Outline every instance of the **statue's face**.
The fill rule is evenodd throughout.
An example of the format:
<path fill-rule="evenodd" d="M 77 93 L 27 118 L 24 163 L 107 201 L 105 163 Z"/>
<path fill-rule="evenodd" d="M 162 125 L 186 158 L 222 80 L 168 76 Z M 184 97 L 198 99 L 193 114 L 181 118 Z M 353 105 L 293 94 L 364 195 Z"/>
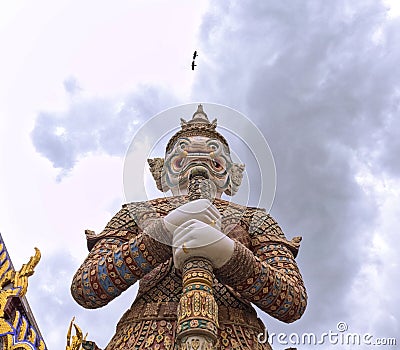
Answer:
<path fill-rule="evenodd" d="M 166 154 L 164 165 L 165 177 L 164 181 L 171 190 L 174 195 L 183 194 L 187 194 L 188 179 L 191 169 L 196 166 L 202 166 L 208 173 L 209 179 L 213 181 L 217 188 L 217 197 L 220 197 L 222 193 L 228 189 L 230 173 L 232 165 L 232 160 L 230 156 L 229 151 L 219 140 L 210 138 L 203 136 L 193 136 L 189 137 L 183 137 L 177 140 L 172 150 Z"/>

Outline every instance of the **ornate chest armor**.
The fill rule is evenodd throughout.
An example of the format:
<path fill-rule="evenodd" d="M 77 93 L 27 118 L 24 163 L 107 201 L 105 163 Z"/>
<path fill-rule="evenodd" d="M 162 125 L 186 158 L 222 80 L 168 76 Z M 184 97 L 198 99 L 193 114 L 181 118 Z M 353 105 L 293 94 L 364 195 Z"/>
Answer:
<path fill-rule="evenodd" d="M 89 255 L 76 274 L 71 287 L 74 298 L 82 305 L 89 308 L 99 307 L 106 304 L 139 279 L 139 290 L 135 301 L 118 323 L 117 331 L 106 349 L 172 349 L 176 332 L 177 308 L 182 290 L 182 273 L 174 267 L 172 260 L 171 247 L 152 238 L 152 230 L 162 230 L 158 220 L 187 201 L 186 196 L 177 196 L 142 202 L 126 204 L 111 220 L 101 234 L 95 236 L 91 231 L 87 232 Z M 287 240 L 274 219 L 261 209 L 245 207 L 216 198 L 214 204 L 222 214 L 222 231 L 235 241 L 235 252 L 231 260 L 219 269 L 214 270 L 214 294 L 218 307 L 218 316 L 219 324 L 217 349 L 270 349 L 269 343 L 261 344 L 257 341 L 257 335 L 264 332 L 264 326 L 250 303 L 254 303 L 272 316 L 287 322 L 293 321 L 301 316 L 306 304 L 306 296 L 301 277 L 294 259 L 299 248 L 299 239 Z M 153 227 L 144 231 L 140 227 Z"/>

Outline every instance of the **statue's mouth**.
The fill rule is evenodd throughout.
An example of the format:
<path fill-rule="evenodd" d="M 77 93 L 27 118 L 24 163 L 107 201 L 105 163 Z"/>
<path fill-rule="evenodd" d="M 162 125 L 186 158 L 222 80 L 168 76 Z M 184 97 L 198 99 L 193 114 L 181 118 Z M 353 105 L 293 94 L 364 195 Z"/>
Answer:
<path fill-rule="evenodd" d="M 189 164 L 180 172 L 179 177 L 179 184 L 181 185 L 185 184 L 192 178 L 196 176 L 200 176 L 204 178 L 209 179 L 212 172 L 212 170 L 207 164 L 201 163 L 202 164 L 196 163 L 193 163 Z"/>
<path fill-rule="evenodd" d="M 203 166 L 199 166 L 199 165 L 192 168 L 189 174 L 189 180 L 190 180 L 194 177 L 201 177 L 207 179 L 209 179 L 209 173 L 205 167 Z"/>

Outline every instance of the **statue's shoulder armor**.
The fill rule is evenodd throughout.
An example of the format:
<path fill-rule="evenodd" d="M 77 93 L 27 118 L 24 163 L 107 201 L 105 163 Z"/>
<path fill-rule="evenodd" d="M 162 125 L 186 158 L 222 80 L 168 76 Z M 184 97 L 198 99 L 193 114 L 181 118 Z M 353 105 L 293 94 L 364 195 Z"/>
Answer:
<path fill-rule="evenodd" d="M 265 208 L 250 207 L 220 199 L 215 201 L 215 205 L 220 211 L 225 219 L 226 220 L 231 220 L 236 221 L 240 220 L 240 224 L 247 229 L 249 229 L 254 216 L 264 216 L 264 218 L 267 214 Z"/>
<path fill-rule="evenodd" d="M 88 249 L 91 251 L 96 243 L 103 239 L 112 240 L 118 240 L 124 242 L 129 240 L 137 235 L 140 230 L 140 224 L 149 218 L 155 217 L 164 216 L 170 211 L 180 205 L 181 198 L 166 197 L 145 201 L 132 202 L 123 204 L 121 210 L 114 215 L 100 234 L 96 234 L 92 231 L 88 230 L 85 231 Z"/>
<path fill-rule="evenodd" d="M 124 242 L 136 236 L 139 230 L 135 216 L 133 214 L 138 211 L 133 209 L 136 207 L 140 208 L 142 202 L 135 203 L 131 203 L 122 205 L 122 208 L 113 216 L 104 229 L 101 233 L 97 234 L 93 231 L 89 230 L 85 230 L 86 237 L 88 250 L 91 251 L 96 243 L 104 239 L 110 241 L 116 240 Z"/>
<path fill-rule="evenodd" d="M 288 240 L 275 219 L 263 208 L 245 206 L 219 199 L 216 203 L 217 208 L 222 212 L 226 223 L 237 225 L 240 224 L 246 231 L 251 240 L 253 246 L 268 244 L 281 244 L 285 246 L 293 253 L 294 257 L 297 256 L 302 237 L 298 236 Z M 242 236 L 240 241 L 245 241 Z"/>
<path fill-rule="evenodd" d="M 249 208 L 249 233 L 252 238 L 253 244 L 282 244 L 288 248 L 292 252 L 295 258 L 297 256 L 301 241 L 302 237 L 298 236 L 295 237 L 290 240 L 287 239 L 281 228 L 277 222 L 265 209 L 253 208 Z"/>
<path fill-rule="evenodd" d="M 145 212 L 149 213 L 151 212 L 159 214 L 161 216 L 168 214 L 172 210 L 187 202 L 185 196 L 178 196 L 176 197 L 164 197 L 138 202 L 133 202 L 125 204 L 122 207 L 126 209 L 130 212 L 133 217 L 137 219 L 139 215 Z"/>

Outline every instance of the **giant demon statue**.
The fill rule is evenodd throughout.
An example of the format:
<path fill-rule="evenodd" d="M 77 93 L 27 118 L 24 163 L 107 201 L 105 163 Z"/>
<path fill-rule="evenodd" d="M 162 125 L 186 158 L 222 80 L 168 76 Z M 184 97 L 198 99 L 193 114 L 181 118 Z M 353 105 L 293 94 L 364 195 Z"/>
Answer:
<path fill-rule="evenodd" d="M 265 330 L 251 303 L 275 318 L 288 323 L 299 319 L 305 310 L 307 298 L 301 275 L 294 259 L 298 252 L 300 237 L 288 241 L 274 219 L 263 209 L 243 206 L 221 199 L 223 193 L 232 196 L 238 191 L 243 175 L 244 165 L 233 163 L 227 141 L 216 129 L 216 120 L 210 123 L 200 104 L 191 121 L 182 120 L 180 129 L 167 144 L 165 158 L 149 159 L 150 169 L 159 189 L 164 192 L 171 190 L 172 196 L 141 202 L 128 203 L 114 216 L 99 235 L 87 230 L 89 254 L 73 278 L 71 290 L 76 301 L 85 308 L 98 308 L 104 306 L 140 279 L 139 291 L 131 307 L 120 319 L 115 333 L 105 350 L 124 349 L 186 349 L 271 349 L 268 342 L 260 342 L 257 336 Z M 206 178 L 212 195 L 208 197 L 193 197 L 190 183 L 197 173 Z"/>

